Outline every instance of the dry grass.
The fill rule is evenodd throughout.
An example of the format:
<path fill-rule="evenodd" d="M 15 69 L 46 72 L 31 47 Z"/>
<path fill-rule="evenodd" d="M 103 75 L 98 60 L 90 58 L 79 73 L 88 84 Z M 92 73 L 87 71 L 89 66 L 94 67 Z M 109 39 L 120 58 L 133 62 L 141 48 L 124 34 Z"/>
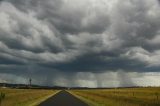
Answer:
<path fill-rule="evenodd" d="M 58 91 L 50 90 L 45 90 L 29 89 L 8 89 L 0 88 L 0 92 L 1 92 L 5 93 L 6 97 L 5 98 L 2 102 L 2 106 L 31 106 L 35 105 L 33 106 L 37 105 L 45 99 L 46 99 L 56 93 Z"/>
<path fill-rule="evenodd" d="M 102 89 L 84 90 L 74 90 L 68 91 L 71 93 L 75 95 L 89 104 L 93 106 L 160 106 L 160 88 L 122 88 L 124 89 L 120 88 L 122 89 Z"/>

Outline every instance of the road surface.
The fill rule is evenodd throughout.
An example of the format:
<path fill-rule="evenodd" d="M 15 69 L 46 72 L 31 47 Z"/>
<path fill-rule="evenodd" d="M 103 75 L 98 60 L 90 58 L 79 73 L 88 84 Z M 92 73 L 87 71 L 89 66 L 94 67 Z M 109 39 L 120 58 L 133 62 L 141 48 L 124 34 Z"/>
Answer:
<path fill-rule="evenodd" d="M 66 91 L 60 91 L 60 92 L 48 99 L 40 104 L 39 106 L 88 106 L 88 105 L 72 95 Z"/>

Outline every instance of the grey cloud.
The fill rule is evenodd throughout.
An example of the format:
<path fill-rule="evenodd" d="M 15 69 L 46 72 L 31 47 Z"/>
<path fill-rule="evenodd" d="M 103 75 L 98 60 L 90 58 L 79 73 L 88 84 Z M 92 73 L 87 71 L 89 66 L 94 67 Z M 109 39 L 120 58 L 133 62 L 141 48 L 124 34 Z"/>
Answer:
<path fill-rule="evenodd" d="M 125 43 L 125 45 L 130 46 L 140 46 L 138 45 L 145 47 L 147 50 L 147 48 L 145 40 L 150 39 L 157 35 L 157 33 L 159 30 L 160 26 L 159 21 L 160 17 L 158 9 L 160 8 L 156 1 L 147 1 L 147 2 L 144 0 L 139 1 L 135 0 L 130 0 L 132 1 L 127 0 L 126 2 L 120 3 L 120 0 L 115 7 L 115 9 L 112 17 L 113 21 L 113 30 L 112 28 L 114 34 L 119 35 L 117 36 L 121 38 L 119 39 L 123 39 Z M 156 14 L 158 15 L 155 15 Z M 119 19 L 116 19 L 117 18 Z"/>
<path fill-rule="evenodd" d="M 62 46 L 61 41 L 58 37 L 55 36 L 54 32 L 52 32 L 50 28 L 42 22 L 27 14 L 24 14 L 12 6 L 11 4 L 6 3 L 1 5 L 5 6 L 4 7 L 8 6 L 11 7 L 13 12 L 17 13 L 16 15 L 12 15 L 12 13 L 8 12 L 11 10 L 3 10 L 7 12 L 6 13 L 2 13 L 1 22 L 3 24 L 1 27 L 1 34 L 0 38 L 2 42 L 3 42 L 8 46 L 13 49 L 24 50 L 26 50 L 36 52 L 43 52 L 46 50 L 53 52 L 61 51 L 64 48 L 59 48 Z M 26 18 L 27 17 L 29 18 Z"/>
<path fill-rule="evenodd" d="M 83 32 L 100 33 L 104 31 L 110 23 L 109 20 L 108 14 L 104 13 L 108 10 L 102 10 L 101 8 L 97 8 L 94 3 L 93 1 L 77 1 L 71 0 L 67 1 L 61 0 L 48 0 L 47 2 L 42 0 L 32 1 L 29 0 L 24 2 L 15 0 L 16 1 L 11 1 L 14 5 L 22 10 L 34 11 L 37 17 L 42 20 L 46 20 L 53 24 L 61 33 L 76 33 Z M 31 7 L 32 10 L 28 9 L 28 7 Z M 80 4 L 76 6 L 74 4 Z M 84 10 L 80 8 L 84 7 Z M 35 5 L 35 6 L 32 5 L 36 4 Z M 18 5 L 17 3 L 18 1 Z"/>
<path fill-rule="evenodd" d="M 93 86 L 99 86 L 104 85 L 93 78 L 98 78 L 95 74 L 104 72 L 121 70 L 125 73 L 119 73 L 119 78 L 123 83 L 119 82 L 120 85 L 125 86 L 134 85 L 134 82 L 127 77 L 123 77 L 128 79 L 128 82 L 123 81 L 122 77 L 129 75 L 124 72 L 159 72 L 160 67 L 159 66 L 160 45 L 159 41 L 160 37 L 160 6 L 157 0 L 114 0 L 110 1 L 106 0 L 63 0 L 1 0 L 0 7 L 0 69 L 0 73 L 4 73 L 24 76 L 28 77 L 29 73 L 40 73 L 34 78 L 39 78 L 44 73 L 47 77 L 43 83 L 58 83 L 55 81 L 59 81 L 64 84 L 66 79 L 66 83 L 77 78 L 69 78 L 68 75 L 75 75 L 79 72 L 94 74 L 94 77 L 87 81 Z M 72 82 L 69 86 L 79 84 L 85 81 L 80 79 Z M 62 79 L 57 77 L 55 78 L 50 78 L 56 73 L 60 76 L 65 77 Z"/>

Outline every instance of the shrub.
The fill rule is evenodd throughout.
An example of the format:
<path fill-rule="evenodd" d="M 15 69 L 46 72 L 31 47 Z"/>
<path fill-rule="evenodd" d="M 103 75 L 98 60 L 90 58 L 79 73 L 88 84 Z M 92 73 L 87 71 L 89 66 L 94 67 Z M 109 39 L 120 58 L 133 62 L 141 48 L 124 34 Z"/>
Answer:
<path fill-rule="evenodd" d="M 2 93 L 1 91 L 0 96 L 0 106 L 1 106 L 2 102 L 5 97 L 5 93 Z"/>

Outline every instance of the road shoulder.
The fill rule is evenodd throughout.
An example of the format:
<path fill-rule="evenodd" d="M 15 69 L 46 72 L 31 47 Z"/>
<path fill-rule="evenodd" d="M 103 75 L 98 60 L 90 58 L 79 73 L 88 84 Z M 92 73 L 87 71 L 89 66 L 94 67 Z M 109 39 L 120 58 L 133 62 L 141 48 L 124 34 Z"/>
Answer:
<path fill-rule="evenodd" d="M 58 91 L 52 94 L 41 98 L 36 101 L 35 101 L 29 106 L 37 106 L 48 99 L 52 97 L 61 91 L 59 89 Z"/>

